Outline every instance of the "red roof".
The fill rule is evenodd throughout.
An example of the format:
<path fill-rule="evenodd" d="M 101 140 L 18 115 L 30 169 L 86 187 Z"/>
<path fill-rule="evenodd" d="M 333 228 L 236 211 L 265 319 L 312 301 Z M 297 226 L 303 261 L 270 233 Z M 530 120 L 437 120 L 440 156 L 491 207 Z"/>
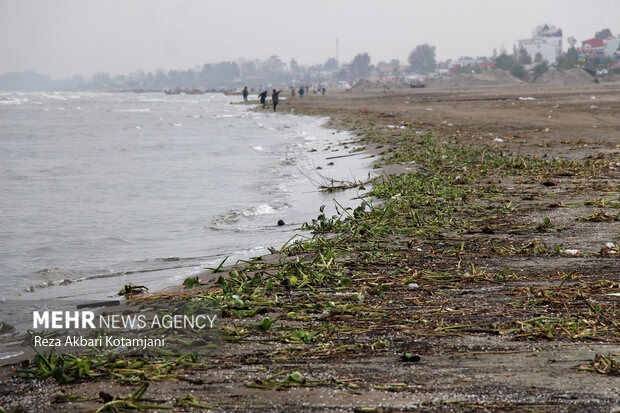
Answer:
<path fill-rule="evenodd" d="M 603 40 L 598 38 L 591 38 L 593 39 L 589 39 L 582 42 L 584 45 L 586 44 L 593 48 L 600 47 L 602 47 L 604 44 Z"/>

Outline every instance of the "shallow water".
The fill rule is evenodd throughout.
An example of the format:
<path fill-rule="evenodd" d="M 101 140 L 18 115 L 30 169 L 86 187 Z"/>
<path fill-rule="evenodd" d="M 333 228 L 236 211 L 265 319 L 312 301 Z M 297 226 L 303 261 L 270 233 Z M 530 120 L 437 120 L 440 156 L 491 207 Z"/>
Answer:
<path fill-rule="evenodd" d="M 229 104 L 237 98 L 215 94 L 189 95 L 66 92 L 60 93 L 4 93 L 0 93 L 0 183 L 3 192 L 0 202 L 0 298 L 53 298 L 113 296 L 124 283 L 142 284 L 154 289 L 179 282 L 230 255 L 232 260 L 262 254 L 268 246 L 280 247 L 301 223 L 316 216 L 320 204 L 332 204 L 332 195 L 317 192 L 314 181 L 322 181 L 314 167 L 322 166 L 321 174 L 339 179 L 365 179 L 370 161 L 360 156 L 336 159 L 331 167 L 325 157 L 348 153 L 333 143 L 352 139 L 349 135 L 322 128 L 325 119 L 250 111 L 248 106 Z M 280 218 L 288 224 L 282 227 L 276 225 Z M 346 201 L 356 193 L 342 195 Z"/>

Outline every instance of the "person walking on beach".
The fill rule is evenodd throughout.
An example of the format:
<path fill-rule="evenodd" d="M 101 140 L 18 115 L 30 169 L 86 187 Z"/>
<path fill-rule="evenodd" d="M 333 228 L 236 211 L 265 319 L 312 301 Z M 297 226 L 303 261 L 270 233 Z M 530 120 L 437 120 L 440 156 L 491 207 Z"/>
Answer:
<path fill-rule="evenodd" d="M 258 96 L 260 99 L 260 103 L 262 104 L 262 108 L 264 108 L 266 107 L 265 103 L 266 101 L 267 91 L 262 91 Z"/>
<path fill-rule="evenodd" d="M 244 101 L 247 102 L 248 100 L 248 96 L 249 92 L 247 86 L 245 86 L 242 93 L 243 95 Z"/>
<path fill-rule="evenodd" d="M 301 100 L 302 99 L 304 98 L 305 90 L 305 89 L 302 85 L 299 90 L 299 94 Z"/>
<path fill-rule="evenodd" d="M 276 91 L 276 89 L 273 89 L 272 96 L 273 107 L 273 111 L 276 112 L 276 107 L 279 102 L 279 94 L 280 94 L 282 90 Z"/>
<path fill-rule="evenodd" d="M 296 95 L 296 91 L 294 87 L 292 86 L 290 87 L 291 93 L 291 98 L 293 99 L 297 97 Z"/>

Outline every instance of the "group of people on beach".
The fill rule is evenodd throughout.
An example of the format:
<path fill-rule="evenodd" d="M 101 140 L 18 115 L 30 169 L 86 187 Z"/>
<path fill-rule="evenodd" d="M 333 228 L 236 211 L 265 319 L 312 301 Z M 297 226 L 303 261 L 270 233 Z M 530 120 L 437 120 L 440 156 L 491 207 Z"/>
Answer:
<path fill-rule="evenodd" d="M 279 102 L 279 94 L 280 94 L 282 90 L 277 91 L 276 89 L 273 89 L 271 97 L 272 99 L 273 109 L 274 113 Z M 263 108 L 266 108 L 266 98 L 268 93 L 269 92 L 265 90 L 258 94 L 258 97 Z M 247 97 L 244 93 L 244 100 L 247 101 Z"/>
<path fill-rule="evenodd" d="M 295 88 L 291 85 L 291 98 L 296 98 L 299 92 L 299 98 L 303 99 L 305 94 L 308 94 L 309 90 L 309 86 L 301 86 L 297 92 Z M 279 102 L 279 95 L 282 91 L 282 89 L 279 90 L 273 89 L 271 96 L 272 100 L 273 108 L 274 113 Z M 267 89 L 259 93 L 257 97 L 259 98 L 262 108 L 266 108 L 266 100 L 268 93 Z M 242 92 L 244 102 L 248 102 L 249 91 L 247 86 L 245 86 Z M 317 87 L 317 91 L 314 93 L 321 93 L 324 97 L 326 93 L 326 88 L 323 84 Z"/>

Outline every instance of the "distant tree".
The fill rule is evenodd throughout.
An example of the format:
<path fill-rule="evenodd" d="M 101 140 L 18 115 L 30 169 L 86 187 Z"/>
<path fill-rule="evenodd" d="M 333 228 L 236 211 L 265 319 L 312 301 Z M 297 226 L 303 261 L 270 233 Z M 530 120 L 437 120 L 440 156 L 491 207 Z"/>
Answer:
<path fill-rule="evenodd" d="M 576 45 L 577 41 L 575 38 L 571 36 L 567 40 L 570 46 L 570 48 L 575 48 L 575 43 Z"/>
<path fill-rule="evenodd" d="M 418 46 L 409 54 L 408 61 L 410 66 L 410 70 L 415 73 L 424 74 L 434 71 L 436 67 L 435 52 L 435 46 L 431 46 L 427 44 L 423 44 Z"/>
<path fill-rule="evenodd" d="M 240 76 L 240 72 L 238 67 L 235 62 L 219 62 L 213 66 L 213 82 L 219 84 L 228 84 L 232 83 Z"/>
<path fill-rule="evenodd" d="M 400 60 L 395 58 L 396 59 L 392 59 L 389 63 L 389 65 L 394 66 L 400 66 Z"/>
<path fill-rule="evenodd" d="M 263 62 L 261 66 L 261 70 L 263 74 L 269 77 L 272 77 L 280 75 L 286 65 L 285 65 L 277 55 L 273 55 Z"/>
<path fill-rule="evenodd" d="M 326 70 L 330 71 L 331 70 L 337 70 L 339 66 L 338 60 L 334 58 L 330 58 L 328 59 L 327 59 L 323 66 L 323 69 Z"/>
<path fill-rule="evenodd" d="M 526 80 L 527 78 L 527 72 L 524 67 L 523 65 L 518 64 L 514 66 L 513 66 L 510 71 L 511 75 L 517 78 L 522 80 Z"/>
<path fill-rule="evenodd" d="M 300 67 L 296 60 L 293 58 L 292 58 L 289 64 L 290 70 L 295 73 L 299 71 Z"/>
<path fill-rule="evenodd" d="M 520 48 L 518 51 L 517 58 L 517 63 L 524 65 L 531 64 L 532 62 L 531 56 L 529 54 L 524 48 Z"/>
<path fill-rule="evenodd" d="M 368 76 L 371 71 L 370 60 L 370 56 L 366 53 L 361 53 L 356 55 L 350 64 L 351 75 L 354 77 L 361 77 Z"/>
<path fill-rule="evenodd" d="M 549 66 L 547 62 L 546 61 L 542 61 L 542 62 L 536 65 L 533 70 L 534 75 L 537 77 L 541 75 L 549 70 Z"/>
<path fill-rule="evenodd" d="M 577 66 L 578 62 L 578 55 L 577 50 L 572 46 L 569 50 L 558 59 L 557 66 L 562 69 L 567 70 Z"/>
<path fill-rule="evenodd" d="M 504 53 L 500 54 L 495 60 L 495 64 L 497 68 L 504 70 L 510 70 L 516 65 L 516 61 L 514 57 L 515 56 L 509 55 L 504 52 Z"/>
<path fill-rule="evenodd" d="M 612 35 L 612 33 L 610 29 L 609 28 L 605 28 L 605 29 L 595 33 L 595 38 L 601 39 L 605 39 Z"/>
<path fill-rule="evenodd" d="M 241 75 L 245 77 L 250 76 L 254 76 L 258 74 L 258 69 L 256 63 L 253 61 L 247 61 L 242 63 L 241 62 L 240 69 Z"/>
<path fill-rule="evenodd" d="M 539 63 L 543 61 L 543 57 L 541 53 L 539 52 L 537 52 L 534 57 L 534 61 L 535 63 Z"/>

